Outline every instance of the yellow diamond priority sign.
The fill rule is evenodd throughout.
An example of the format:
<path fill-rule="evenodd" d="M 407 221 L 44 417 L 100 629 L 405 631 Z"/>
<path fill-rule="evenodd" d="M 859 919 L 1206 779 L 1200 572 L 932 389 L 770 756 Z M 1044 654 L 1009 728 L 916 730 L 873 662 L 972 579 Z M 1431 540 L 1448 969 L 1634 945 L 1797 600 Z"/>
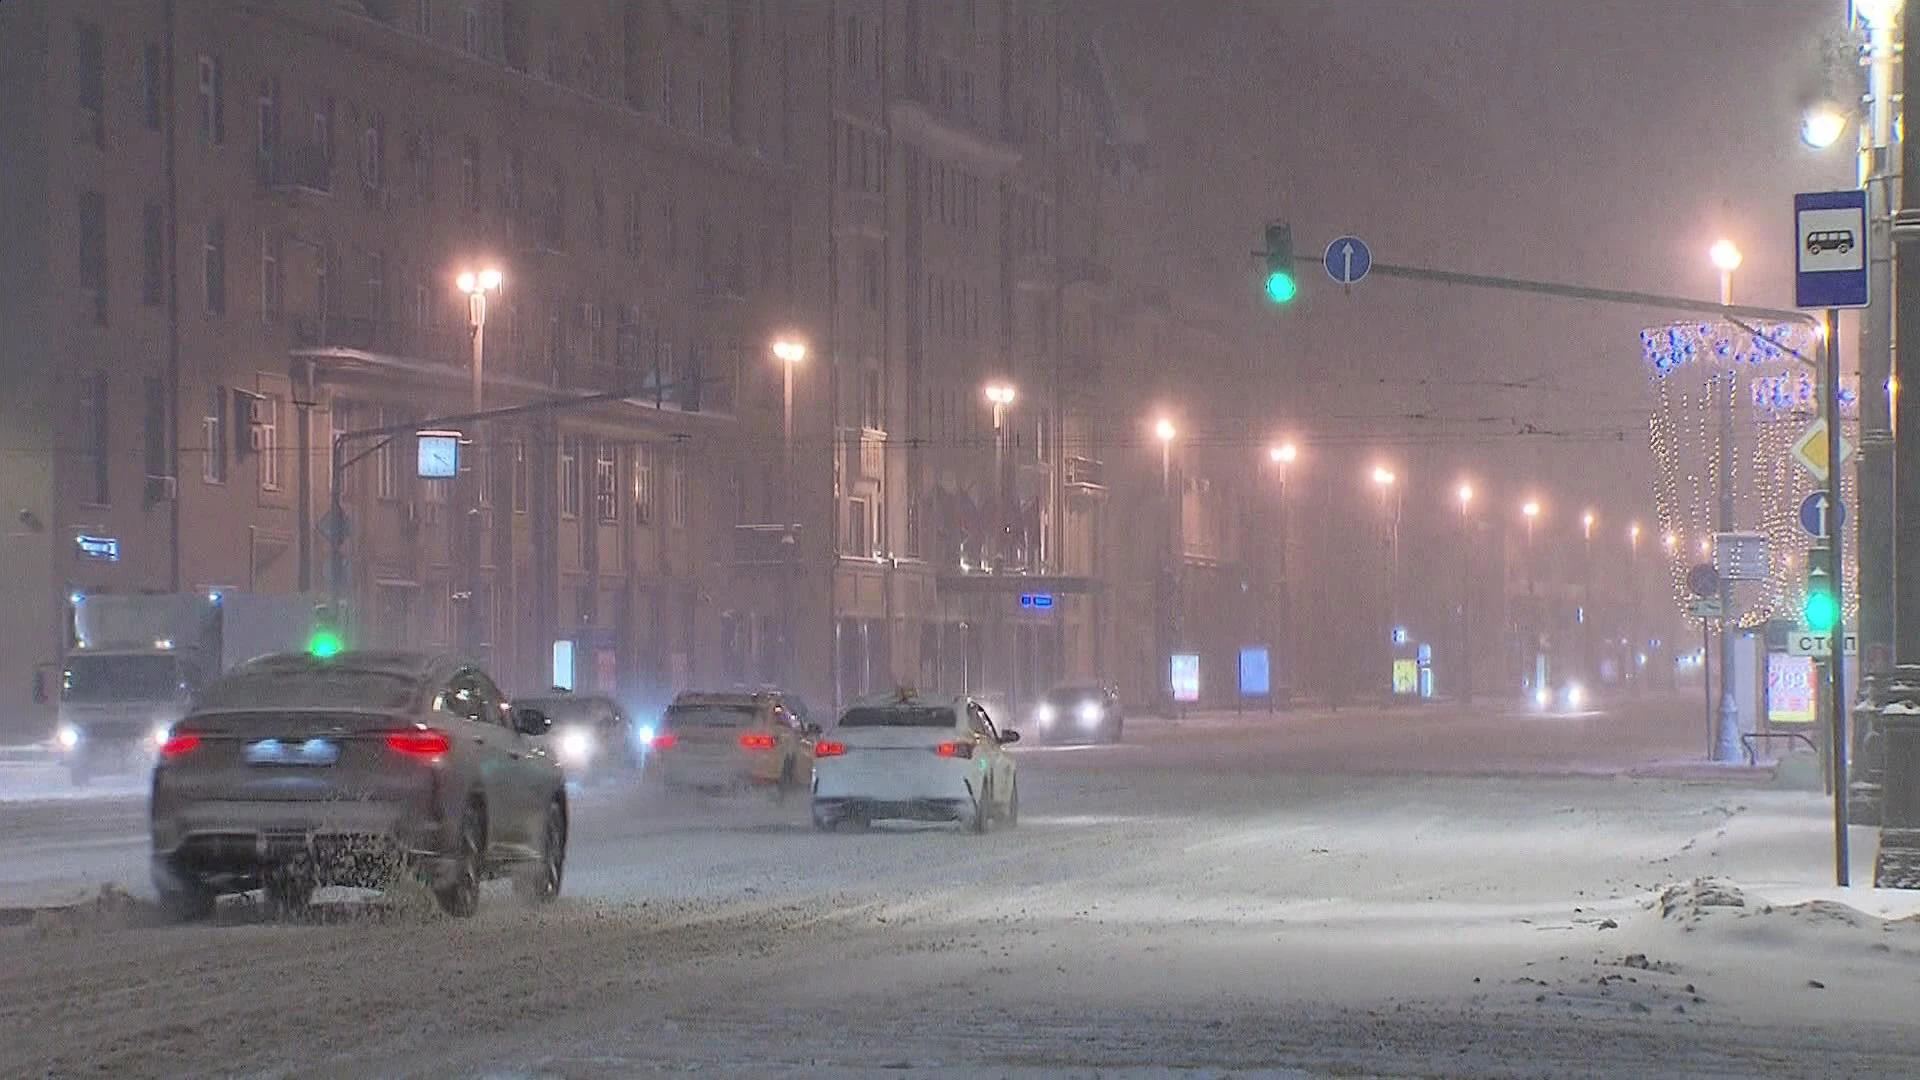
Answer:
<path fill-rule="evenodd" d="M 1794 460 L 1817 481 L 1825 482 L 1829 476 L 1827 420 L 1820 419 L 1813 422 L 1792 445 L 1791 454 Z M 1839 443 L 1842 464 L 1851 456 L 1852 448 L 1843 437 Z"/>

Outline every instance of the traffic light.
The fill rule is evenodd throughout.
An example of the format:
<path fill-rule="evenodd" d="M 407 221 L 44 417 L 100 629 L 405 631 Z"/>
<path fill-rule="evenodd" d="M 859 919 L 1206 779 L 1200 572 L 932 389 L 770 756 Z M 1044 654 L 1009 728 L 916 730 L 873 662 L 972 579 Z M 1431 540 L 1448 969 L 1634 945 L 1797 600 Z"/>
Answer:
<path fill-rule="evenodd" d="M 314 627 L 308 642 L 308 653 L 316 659 L 331 659 L 344 651 L 345 645 L 333 607 L 326 604 L 319 604 L 314 609 Z"/>
<path fill-rule="evenodd" d="M 1831 548 L 1819 546 L 1809 550 L 1803 617 L 1808 631 L 1817 634 L 1829 634 L 1835 630 L 1840 620 L 1840 607 L 1832 569 Z"/>
<path fill-rule="evenodd" d="M 1263 253 L 1266 266 L 1265 292 L 1269 301 L 1277 306 L 1291 303 L 1298 295 L 1298 284 L 1294 271 L 1293 237 L 1290 224 L 1269 224 L 1265 231 L 1265 249 Z"/>

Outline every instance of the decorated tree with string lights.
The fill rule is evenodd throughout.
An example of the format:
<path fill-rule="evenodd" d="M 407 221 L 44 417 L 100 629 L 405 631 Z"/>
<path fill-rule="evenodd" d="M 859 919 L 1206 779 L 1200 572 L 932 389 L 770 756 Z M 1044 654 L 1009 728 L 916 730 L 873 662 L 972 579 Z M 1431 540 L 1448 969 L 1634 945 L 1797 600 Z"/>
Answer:
<path fill-rule="evenodd" d="M 1742 627 L 1758 627 L 1776 616 L 1791 617 L 1800 610 L 1809 538 L 1799 526 L 1798 508 L 1803 498 L 1823 486 L 1793 460 L 1792 445 L 1820 415 L 1814 362 L 1822 345 L 1814 326 L 1797 323 L 1740 324 L 1722 321 L 1693 321 L 1648 328 L 1641 332 L 1643 353 L 1657 401 L 1648 429 L 1655 466 L 1656 505 L 1675 603 L 1685 612 L 1691 604 L 1686 578 L 1690 567 L 1711 560 L 1720 502 L 1721 454 L 1730 454 L 1736 531 L 1764 535 L 1769 549 L 1769 576 L 1764 582 L 1736 583 L 1729 617 Z M 1847 544 L 1842 572 L 1844 618 L 1853 618 L 1857 544 Z M 1842 432 L 1853 442 L 1855 389 L 1842 382 Z M 1853 482 L 1849 469 L 1841 468 L 1842 503 L 1851 502 Z M 1731 407 L 1731 440 L 1722 440 L 1723 409 Z"/>

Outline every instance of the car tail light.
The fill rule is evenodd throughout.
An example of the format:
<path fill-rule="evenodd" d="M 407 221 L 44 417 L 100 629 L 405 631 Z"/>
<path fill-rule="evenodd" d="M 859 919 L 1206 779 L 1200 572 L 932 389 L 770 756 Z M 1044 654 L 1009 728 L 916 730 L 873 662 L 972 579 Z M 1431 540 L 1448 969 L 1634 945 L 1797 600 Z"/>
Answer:
<path fill-rule="evenodd" d="M 428 759 L 441 757 L 451 750 L 451 741 L 445 733 L 434 729 L 416 728 L 390 732 L 385 737 L 387 746 L 391 749 L 410 756 Z"/>
<path fill-rule="evenodd" d="M 747 733 L 739 737 L 739 744 L 743 749 L 760 751 L 773 750 L 777 744 L 774 735 L 762 733 Z"/>
<path fill-rule="evenodd" d="M 678 741 L 677 735 L 669 733 L 655 735 L 650 744 L 652 750 L 667 750 L 676 746 Z"/>
<path fill-rule="evenodd" d="M 842 742 L 827 740 L 820 740 L 815 743 L 814 750 L 814 755 L 818 758 L 841 756 L 845 755 L 848 747 Z"/>
<path fill-rule="evenodd" d="M 202 739 L 200 735 L 189 733 L 170 734 L 162 744 L 159 751 L 161 758 L 165 760 L 176 759 L 191 753 L 201 745 Z"/>
<path fill-rule="evenodd" d="M 974 744 L 965 742 L 947 742 L 939 745 L 936 749 L 937 754 L 944 758 L 956 758 L 967 759 L 972 757 L 974 752 Z"/>

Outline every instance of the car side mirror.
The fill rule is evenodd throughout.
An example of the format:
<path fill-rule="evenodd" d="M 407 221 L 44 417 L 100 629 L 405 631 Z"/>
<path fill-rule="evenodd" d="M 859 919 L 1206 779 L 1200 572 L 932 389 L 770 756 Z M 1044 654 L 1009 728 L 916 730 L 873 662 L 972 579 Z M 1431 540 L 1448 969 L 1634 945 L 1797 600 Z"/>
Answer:
<path fill-rule="evenodd" d="M 543 735 L 549 732 L 552 726 L 552 719 L 539 709 L 531 707 L 518 707 L 514 713 L 514 726 L 519 733 L 530 737 Z"/>
<path fill-rule="evenodd" d="M 1021 737 L 1017 730 L 1005 730 L 1000 733 L 999 742 L 1003 745 L 1010 745 L 1019 742 Z"/>

